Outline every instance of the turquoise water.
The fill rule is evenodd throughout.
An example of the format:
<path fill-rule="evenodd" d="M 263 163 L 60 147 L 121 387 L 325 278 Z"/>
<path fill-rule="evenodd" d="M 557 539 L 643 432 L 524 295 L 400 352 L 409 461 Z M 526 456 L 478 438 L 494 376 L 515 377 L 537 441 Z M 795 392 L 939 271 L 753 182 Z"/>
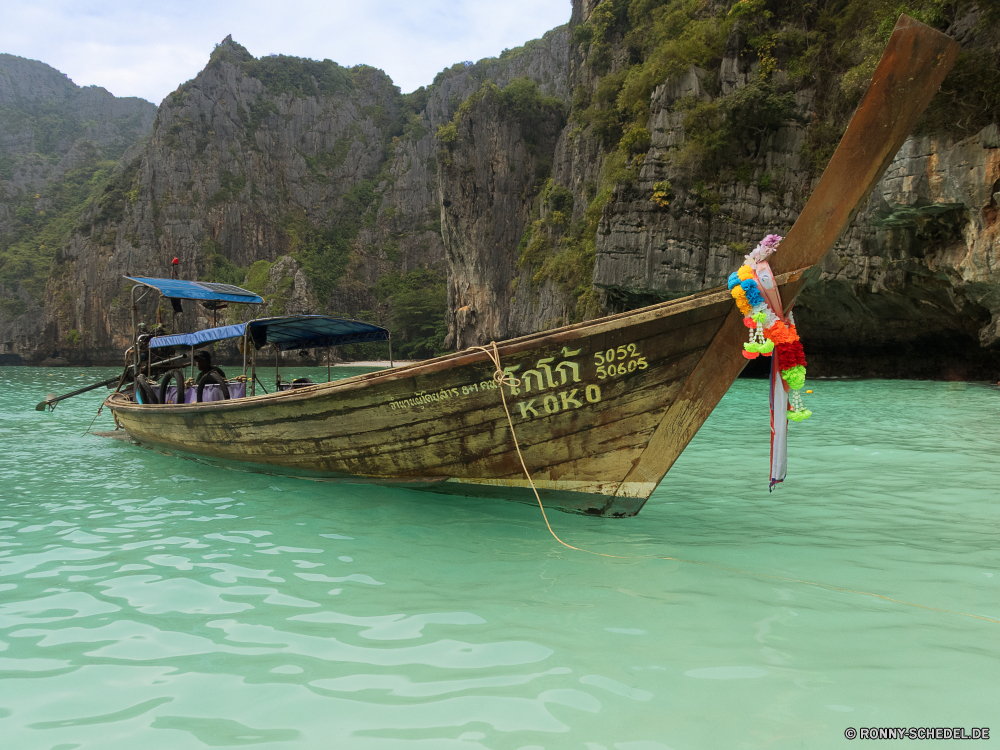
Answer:
<path fill-rule="evenodd" d="M 112 375 L 113 371 L 7 368 L 0 369 L 0 733 L 8 748 L 174 749 L 245 745 L 281 748 L 683 750 L 702 748 L 843 748 L 845 727 L 991 727 L 1000 738 L 1000 622 L 1000 606 L 1000 389 L 973 383 L 811 380 L 813 420 L 791 427 L 789 480 L 769 495 L 766 383 L 742 380 L 735 385 L 638 517 L 616 521 L 550 513 L 555 532 L 572 545 L 629 559 L 602 557 L 561 548 L 548 534 L 537 507 L 366 486 L 338 485 L 225 470 L 85 434 L 104 390 L 65 401 L 52 413 L 32 410 L 39 400 Z M 105 410 L 93 429 L 114 428 Z M 908 604 L 838 589 L 876 593 Z"/>

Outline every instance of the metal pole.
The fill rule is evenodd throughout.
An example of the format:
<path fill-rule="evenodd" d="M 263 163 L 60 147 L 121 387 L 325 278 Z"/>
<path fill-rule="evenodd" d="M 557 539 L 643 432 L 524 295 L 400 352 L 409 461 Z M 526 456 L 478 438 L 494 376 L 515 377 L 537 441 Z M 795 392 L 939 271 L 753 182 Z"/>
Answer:
<path fill-rule="evenodd" d="M 391 334 L 388 339 L 389 345 L 390 369 L 391 368 L 393 368 L 393 358 L 392 351 L 391 338 Z"/>
<path fill-rule="evenodd" d="M 280 351 L 276 343 L 275 345 L 274 343 L 276 355 L 275 363 L 276 367 L 276 390 L 280 390 L 280 384 L 279 359 Z"/>
<path fill-rule="evenodd" d="M 135 291 L 138 287 L 138 283 L 131 289 L 131 301 L 132 303 L 131 310 L 132 333 L 134 362 L 133 365 L 133 377 L 139 375 L 139 357 L 137 337 L 137 303 L 135 299 Z"/>
<path fill-rule="evenodd" d="M 256 351 L 254 351 L 251 356 L 251 376 L 250 380 L 251 396 L 255 396 L 255 392 L 256 378 L 255 369 Z"/>
<path fill-rule="evenodd" d="M 327 352 L 327 360 L 328 378 L 328 382 L 332 381 L 331 380 L 331 351 L 330 344 L 328 338 L 327 348 L 326 346 Z"/>

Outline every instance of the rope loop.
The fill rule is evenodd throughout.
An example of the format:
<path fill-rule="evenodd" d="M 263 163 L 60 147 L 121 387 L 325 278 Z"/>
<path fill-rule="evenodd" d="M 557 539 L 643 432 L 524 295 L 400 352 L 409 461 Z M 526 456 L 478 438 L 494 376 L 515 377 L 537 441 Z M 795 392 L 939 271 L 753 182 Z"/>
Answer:
<path fill-rule="evenodd" d="M 482 351 L 489 357 L 495 367 L 493 378 L 498 385 L 501 398 L 511 432 L 515 448 L 525 476 L 535 496 L 547 527 L 554 539 L 567 548 L 600 556 L 618 558 L 618 556 L 594 552 L 570 545 L 561 540 L 551 527 L 537 489 L 528 470 L 520 448 L 512 418 L 507 404 L 503 386 L 516 387 L 520 386 L 520 380 L 513 376 L 513 373 L 505 373 L 502 368 L 498 348 L 494 340 L 487 346 L 472 346 L 467 351 Z"/>
<path fill-rule="evenodd" d="M 493 380 L 500 386 L 506 386 L 514 388 L 520 387 L 522 381 L 511 373 L 505 373 L 501 365 L 499 351 L 495 341 L 491 341 L 490 345 L 486 346 L 474 346 L 469 348 L 468 351 L 482 351 L 488 356 L 495 366 L 495 370 L 493 374 Z"/>

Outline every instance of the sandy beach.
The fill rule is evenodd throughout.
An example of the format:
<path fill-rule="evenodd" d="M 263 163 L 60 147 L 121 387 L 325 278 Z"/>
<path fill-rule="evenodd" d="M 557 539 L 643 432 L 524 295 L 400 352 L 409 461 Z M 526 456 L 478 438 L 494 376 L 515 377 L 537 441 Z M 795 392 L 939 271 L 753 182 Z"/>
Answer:
<path fill-rule="evenodd" d="M 333 364 L 332 367 L 377 367 L 386 368 L 390 367 L 390 363 L 387 359 L 383 361 L 364 361 L 342 362 Z M 398 367 L 413 364 L 417 361 L 403 360 L 393 360 L 392 367 Z"/>

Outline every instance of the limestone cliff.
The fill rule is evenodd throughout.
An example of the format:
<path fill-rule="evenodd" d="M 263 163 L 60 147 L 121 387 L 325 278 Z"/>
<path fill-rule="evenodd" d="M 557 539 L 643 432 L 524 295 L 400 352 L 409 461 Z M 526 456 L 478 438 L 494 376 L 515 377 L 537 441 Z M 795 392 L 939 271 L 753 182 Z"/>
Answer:
<path fill-rule="evenodd" d="M 447 321 L 450 335 L 445 344 L 458 348 L 510 337 L 514 332 L 527 332 L 512 315 L 511 299 L 518 270 L 517 248 L 529 218 L 538 183 L 546 177 L 551 168 L 551 154 L 565 119 L 561 107 L 530 100 L 522 103 L 505 101 L 505 93 L 495 87 L 486 87 L 481 96 L 468 100 L 471 105 L 459 120 L 453 141 L 439 156 L 442 232 L 449 268 Z"/>
<path fill-rule="evenodd" d="M 767 29 L 769 4 L 726 5 L 687 16 L 687 33 L 704 35 L 703 67 L 690 63 L 652 87 L 647 101 L 635 97 L 636 84 L 655 65 L 636 61 L 637 19 L 629 15 L 638 4 L 574 2 L 568 86 L 574 91 L 570 120 L 555 143 L 551 184 L 536 193 L 532 219 L 517 256 L 522 276 L 511 286 L 505 264 L 514 244 L 493 245 L 483 231 L 461 231 L 463 217 L 478 218 L 485 195 L 494 206 L 503 202 L 496 190 L 507 189 L 507 201 L 526 198 L 523 184 L 502 187 L 471 168 L 463 179 L 442 183 L 443 212 L 459 230 L 448 239 L 465 288 L 491 304 L 492 328 L 468 324 L 468 315 L 484 316 L 482 309 L 457 296 L 449 328 L 461 345 L 548 327 L 597 313 L 587 291 L 593 283 L 603 311 L 625 310 L 720 285 L 763 235 L 786 232 L 805 203 L 861 89 L 850 90 L 851 75 L 863 75 L 868 58 L 831 82 L 804 74 L 793 56 L 803 37 L 781 30 L 755 48 L 749 39 Z M 996 63 L 975 61 L 991 55 L 997 42 L 989 28 L 967 14 L 938 24 L 960 38 L 968 50 L 940 96 L 947 104 L 928 114 L 922 129 L 937 133 L 908 139 L 867 205 L 827 257 L 797 305 L 798 319 L 815 373 L 928 377 L 995 378 L 1000 371 L 997 251 L 997 169 L 996 90 L 979 93 L 969 79 L 997 77 Z M 500 165 L 514 150 L 498 156 L 472 137 L 457 149 L 465 165 L 484 159 Z M 941 126 L 957 114 L 988 126 L 963 138 Z M 589 261 L 593 270 L 585 289 L 567 267 L 584 268 Z M 512 226 L 525 226 L 520 214 L 510 213 Z M 502 309 L 506 285 L 513 310 Z M 632 111 L 622 105 L 631 95 Z M 561 211 L 549 206 L 558 197 Z"/>
<path fill-rule="evenodd" d="M 51 262 L 89 197 L 102 185 L 123 153 L 150 132 L 156 109 L 153 104 L 137 98 L 117 98 L 101 87 L 80 87 L 46 64 L 0 53 L 0 357 L 14 355 L 37 346 L 43 315 L 44 290 Z"/>
<path fill-rule="evenodd" d="M 515 51 L 442 71 L 431 85 L 405 96 L 375 69 L 277 56 L 255 59 L 229 38 L 217 47 L 204 71 L 163 101 L 148 141 L 131 149 L 100 183 L 100 195 L 79 217 L 53 257 L 44 291 L 0 289 L 0 298 L 23 300 L 0 310 L 0 332 L 15 352 L 35 361 L 56 351 L 77 361 L 117 359 L 128 334 L 124 273 L 165 275 L 176 256 L 182 276 L 243 284 L 265 295 L 271 312 L 314 311 L 362 317 L 391 326 L 402 355 L 420 356 L 500 339 L 680 296 L 721 284 L 763 234 L 787 232 L 807 199 L 867 81 L 891 23 L 890 10 L 853 0 L 838 4 L 751 0 L 694 4 L 678 0 L 574 0 L 570 23 Z M 817 270 L 796 308 L 813 373 L 929 377 L 994 377 L 1000 369 L 1000 279 L 997 275 L 998 114 L 1000 110 L 1000 71 L 996 30 L 970 7 L 916 0 L 911 11 L 959 38 L 967 50 L 918 133 L 906 143 L 868 203 Z M 204 309 L 187 303 L 181 316 L 161 308 L 163 321 L 183 330 L 212 322 Z M 10 147 L 30 154 L 29 131 L 0 131 Z M 71 164 L 96 158 L 77 139 L 60 158 Z M 66 82 L 47 78 L 35 91 L 64 91 Z M 35 178 L 25 155 L 24 188 Z"/>

